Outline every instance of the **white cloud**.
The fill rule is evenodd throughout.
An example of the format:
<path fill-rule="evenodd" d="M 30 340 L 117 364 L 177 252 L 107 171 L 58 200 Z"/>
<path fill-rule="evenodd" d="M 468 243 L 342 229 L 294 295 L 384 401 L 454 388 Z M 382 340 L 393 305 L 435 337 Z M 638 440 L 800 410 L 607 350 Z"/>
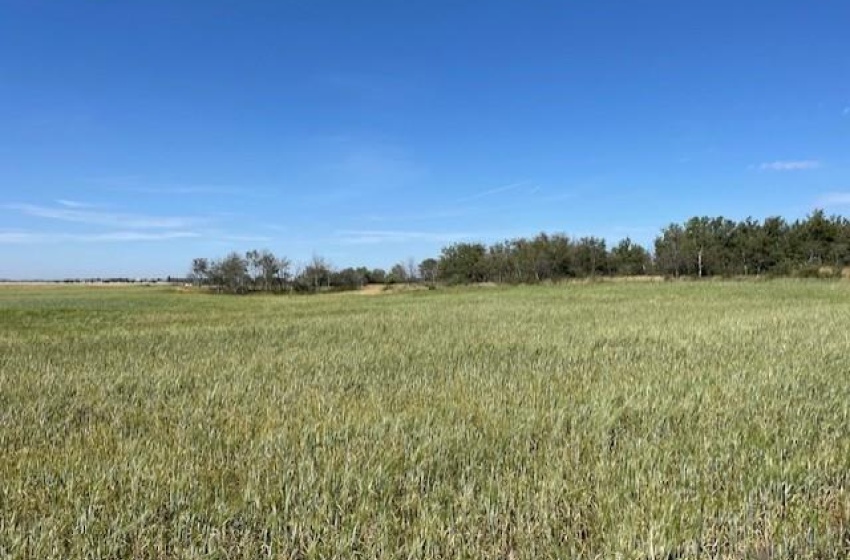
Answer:
<path fill-rule="evenodd" d="M 374 214 L 363 216 L 362 219 L 369 222 L 377 223 L 427 221 L 456 218 L 465 216 L 471 213 L 475 213 L 477 209 L 457 207 L 458 208 L 419 213 L 400 213 L 384 215 L 378 215 Z"/>
<path fill-rule="evenodd" d="M 821 162 L 814 160 L 780 160 L 759 164 L 758 169 L 762 171 L 786 171 L 807 170 L 816 169 L 821 167 Z"/>
<path fill-rule="evenodd" d="M 338 161 L 327 164 L 327 169 L 332 172 L 332 176 L 356 190 L 394 188 L 411 183 L 427 175 L 427 170 L 420 164 L 409 158 L 403 149 L 389 145 L 364 145 L 348 150 L 340 156 Z"/>
<path fill-rule="evenodd" d="M 174 231 L 152 232 L 126 231 L 117 231 L 113 232 L 75 236 L 82 241 L 153 241 L 168 240 L 186 238 L 196 238 L 202 235 L 192 231 Z"/>
<path fill-rule="evenodd" d="M 186 238 L 195 238 L 200 237 L 200 233 L 189 231 L 167 231 L 151 232 L 129 231 L 115 231 L 91 234 L 78 234 L 23 231 L 0 231 L 0 244 L 33 244 L 38 243 L 89 242 L 115 242 L 138 241 L 162 241 Z"/>
<path fill-rule="evenodd" d="M 186 195 L 190 196 L 203 195 L 219 195 L 231 197 L 236 196 L 243 197 L 264 197 L 270 195 L 273 190 L 271 186 L 251 185 L 229 185 L 198 183 L 157 183 L 146 180 L 139 176 L 118 176 L 116 177 L 101 177 L 87 178 L 86 181 L 106 190 L 128 193 L 133 193 L 153 195 Z"/>
<path fill-rule="evenodd" d="M 843 117 L 844 115 L 845 117 L 850 116 L 850 106 L 845 106 L 842 112 Z"/>
<path fill-rule="evenodd" d="M 342 244 L 370 244 L 393 243 L 402 243 L 416 241 L 449 242 L 481 236 L 467 232 L 431 232 L 387 230 L 342 230 L 337 232 Z"/>
<path fill-rule="evenodd" d="M 167 216 L 154 216 L 137 214 L 106 212 L 89 210 L 82 207 L 59 203 L 61 207 L 48 207 L 29 204 L 7 204 L 5 208 L 17 211 L 25 215 L 39 218 L 92 225 L 132 229 L 179 229 L 189 227 L 203 221 L 196 218 Z"/>
<path fill-rule="evenodd" d="M 198 217 L 166 216 L 97 210 L 91 204 L 63 199 L 56 201 L 56 206 L 45 206 L 30 204 L 8 204 L 0 207 L 17 212 L 24 216 L 51 222 L 78 224 L 81 231 L 56 231 L 51 228 L 37 229 L 0 230 L 0 244 L 43 243 L 135 242 L 140 241 L 155 241 L 197 238 L 234 242 L 271 242 L 271 237 L 222 230 L 212 226 L 221 216 Z"/>
<path fill-rule="evenodd" d="M 88 203 L 64 199 L 57 199 L 56 203 L 64 207 L 77 209 L 92 208 L 95 206 Z"/>
<path fill-rule="evenodd" d="M 580 191 L 562 191 L 546 196 L 541 200 L 544 202 L 556 202 L 577 199 L 580 195 Z"/>
<path fill-rule="evenodd" d="M 389 192 L 395 192 L 403 188 L 411 188 L 428 175 L 428 169 L 410 158 L 403 149 L 390 145 L 365 142 L 357 146 L 346 143 L 342 148 L 331 146 L 321 155 L 302 180 L 301 190 L 306 194 L 298 199 L 301 204 L 312 206 L 337 206 L 344 205 L 354 200 L 361 200 L 384 195 Z"/>
<path fill-rule="evenodd" d="M 515 190 L 524 186 L 528 185 L 528 181 L 521 181 L 519 182 L 513 183 L 472 194 L 458 199 L 458 202 L 465 202 L 482 198 Z"/>
<path fill-rule="evenodd" d="M 13 231 L 5 231 L 7 232 L 0 231 L 0 244 L 12 244 L 32 242 L 40 235 L 29 232 Z"/>
<path fill-rule="evenodd" d="M 274 238 L 267 236 L 257 235 L 232 234 L 221 232 L 203 232 L 200 235 L 206 238 L 213 239 L 220 241 L 245 242 L 268 242 L 273 240 Z"/>
<path fill-rule="evenodd" d="M 850 192 L 831 192 L 823 195 L 818 199 L 816 205 L 822 207 L 850 206 Z"/>

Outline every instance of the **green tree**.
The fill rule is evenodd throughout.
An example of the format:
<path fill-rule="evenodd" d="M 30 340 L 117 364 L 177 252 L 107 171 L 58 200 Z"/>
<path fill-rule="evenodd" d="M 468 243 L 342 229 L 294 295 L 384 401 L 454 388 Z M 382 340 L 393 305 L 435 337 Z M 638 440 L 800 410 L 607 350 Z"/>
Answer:
<path fill-rule="evenodd" d="M 610 260 L 611 272 L 616 275 L 627 276 L 642 275 L 646 274 L 651 264 L 651 259 L 647 250 L 643 247 L 635 243 L 628 237 L 619 242 L 611 251 Z"/>
<path fill-rule="evenodd" d="M 386 282 L 387 278 L 387 274 L 385 270 L 380 268 L 376 268 L 369 271 L 366 277 L 368 283 L 382 284 Z"/>
<path fill-rule="evenodd" d="M 210 276 L 214 284 L 224 291 L 231 293 L 244 293 L 250 280 L 247 270 L 249 265 L 246 260 L 236 252 L 232 252 L 219 261 L 214 261 L 210 267 Z"/>
<path fill-rule="evenodd" d="M 210 272 L 210 265 L 208 259 L 204 258 L 195 258 L 192 262 L 190 276 L 197 285 L 203 285 L 208 279 Z"/>
<path fill-rule="evenodd" d="M 672 276 L 677 277 L 684 272 L 685 265 L 683 255 L 683 246 L 685 243 L 685 236 L 683 228 L 678 224 L 673 223 L 663 229 L 661 233 L 655 240 L 655 260 L 658 271 L 667 276 Z"/>
<path fill-rule="evenodd" d="M 344 290 L 355 290 L 361 288 L 365 282 L 365 277 L 360 270 L 350 267 L 331 274 L 331 283 L 335 289 Z"/>
<path fill-rule="evenodd" d="M 575 248 L 576 266 L 579 273 L 584 276 L 593 276 L 601 274 L 606 274 L 608 269 L 606 245 L 604 239 L 593 237 L 582 237 L 577 243 Z"/>
<path fill-rule="evenodd" d="M 401 283 L 408 281 L 407 267 L 402 263 L 396 263 L 391 269 L 387 281 L 389 283 Z"/>
<path fill-rule="evenodd" d="M 331 277 L 332 269 L 330 265 L 322 256 L 314 255 L 308 265 L 304 267 L 298 282 L 299 290 L 303 290 L 315 292 L 320 290 L 322 287 L 329 288 L 331 285 Z"/>
<path fill-rule="evenodd" d="M 439 263 L 435 258 L 425 258 L 419 265 L 419 276 L 423 279 L 431 283 L 435 282 L 437 278 Z"/>
<path fill-rule="evenodd" d="M 443 248 L 439 263 L 439 277 L 449 283 L 464 283 L 485 281 L 486 277 L 486 250 L 483 244 L 477 243 L 457 243 Z"/>

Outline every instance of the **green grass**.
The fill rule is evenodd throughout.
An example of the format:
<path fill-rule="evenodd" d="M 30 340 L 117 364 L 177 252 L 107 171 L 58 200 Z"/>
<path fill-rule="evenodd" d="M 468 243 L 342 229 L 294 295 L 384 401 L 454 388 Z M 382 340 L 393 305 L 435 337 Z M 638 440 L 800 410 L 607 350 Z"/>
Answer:
<path fill-rule="evenodd" d="M 850 283 L 775 281 L 762 283 L 616 283 L 421 292 L 382 296 L 226 297 L 148 288 L 1 288 L 0 293 L 0 558 L 837 558 L 850 556 Z"/>

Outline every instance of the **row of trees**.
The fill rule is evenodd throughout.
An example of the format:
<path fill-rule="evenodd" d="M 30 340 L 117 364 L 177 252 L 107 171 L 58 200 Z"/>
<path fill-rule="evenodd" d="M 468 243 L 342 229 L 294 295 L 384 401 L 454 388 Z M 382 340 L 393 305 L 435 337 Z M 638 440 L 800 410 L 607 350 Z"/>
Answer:
<path fill-rule="evenodd" d="M 188 278 L 197 285 L 209 285 L 221 290 L 232 292 L 245 292 L 252 289 L 263 289 L 269 291 L 283 291 L 290 288 L 290 263 L 289 259 L 276 257 L 272 252 L 267 250 L 261 251 L 251 250 L 243 256 L 235 252 L 229 254 L 225 257 L 217 260 L 212 260 L 205 258 L 194 258 Z"/>
<path fill-rule="evenodd" d="M 574 240 L 564 235 L 549 235 L 542 233 L 532 239 L 520 238 L 487 246 L 479 243 L 460 243 L 444 248 L 439 263 L 439 278 L 445 282 L 459 283 L 488 281 L 524 283 L 597 276 L 628 276 L 654 274 L 672 277 L 688 276 L 693 277 L 759 275 L 783 276 L 787 275 L 818 276 L 837 274 L 850 264 L 850 221 L 840 216 L 828 217 L 819 209 L 805 219 L 789 223 L 779 217 L 772 217 L 760 222 L 751 218 L 735 221 L 720 217 L 694 217 L 681 224 L 670 224 L 655 238 L 653 254 L 626 238 L 609 250 L 603 238 L 587 237 Z"/>
<path fill-rule="evenodd" d="M 480 243 L 458 243 L 443 249 L 438 263 L 437 278 L 449 283 L 491 282 L 504 283 L 530 283 L 567 278 L 615 274 L 622 275 L 647 274 L 651 270 L 652 260 L 648 251 L 627 238 L 609 251 L 603 238 L 585 237 L 575 240 L 561 234 L 550 235 L 542 233 L 533 238 L 519 238 L 486 246 Z"/>
<path fill-rule="evenodd" d="M 463 283 L 489 282 L 506 283 L 533 283 L 552 280 L 601 276 L 629 276 L 653 274 L 675 277 L 687 276 L 788 275 L 824 275 L 850 265 L 850 221 L 840 216 L 828 217 L 818 209 L 805 219 L 789 223 L 777 216 L 759 222 L 751 218 L 738 222 L 720 217 L 694 217 L 681 224 L 672 224 L 664 228 L 654 241 L 654 253 L 626 238 L 609 249 L 604 239 L 590 236 L 574 239 L 562 234 L 541 233 L 532 238 L 518 238 L 488 245 L 480 243 L 457 243 L 443 248 L 439 258 L 429 258 L 417 264 L 412 258 L 387 270 L 362 267 L 337 270 L 321 257 L 315 257 L 305 266 L 294 268 L 288 259 L 278 257 L 269 251 L 252 250 L 243 255 L 233 253 L 219 260 L 194 259 L 190 276 L 195 283 L 230 292 L 266 291 L 297 292 L 356 289 L 370 283 L 428 282 Z"/>
<path fill-rule="evenodd" d="M 682 224 L 673 224 L 663 229 L 655 241 L 655 265 L 658 273 L 671 276 L 685 276 L 781 275 L 811 275 L 827 273 L 831 270 L 838 271 L 850 264 L 850 221 L 840 216 L 827 217 L 822 210 L 817 210 L 805 219 L 789 223 L 779 217 L 767 218 L 761 223 L 751 218 L 738 222 L 722 218 L 695 217 Z"/>
<path fill-rule="evenodd" d="M 412 259 L 405 264 L 400 262 L 388 272 L 382 269 L 371 269 L 364 267 L 336 269 L 322 257 L 314 256 L 308 264 L 297 267 L 287 258 L 277 256 L 269 250 L 251 250 L 244 254 L 233 252 L 220 259 L 195 258 L 192 263 L 188 280 L 199 286 L 208 286 L 220 291 L 232 293 L 245 293 L 257 291 L 278 292 L 309 292 L 357 289 L 367 284 L 376 284 L 419 281 L 419 268 Z M 435 272 L 430 279 L 436 280 Z"/>

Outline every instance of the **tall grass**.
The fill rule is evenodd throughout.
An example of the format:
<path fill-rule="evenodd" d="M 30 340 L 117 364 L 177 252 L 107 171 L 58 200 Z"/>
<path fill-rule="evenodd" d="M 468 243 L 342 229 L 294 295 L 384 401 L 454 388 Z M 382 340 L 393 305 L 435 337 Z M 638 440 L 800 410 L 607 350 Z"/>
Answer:
<path fill-rule="evenodd" d="M 0 558 L 834 558 L 850 556 L 850 284 L 778 281 L 766 283 L 598 284 L 426 292 L 370 297 L 223 297 L 155 289 L 0 288 Z"/>

